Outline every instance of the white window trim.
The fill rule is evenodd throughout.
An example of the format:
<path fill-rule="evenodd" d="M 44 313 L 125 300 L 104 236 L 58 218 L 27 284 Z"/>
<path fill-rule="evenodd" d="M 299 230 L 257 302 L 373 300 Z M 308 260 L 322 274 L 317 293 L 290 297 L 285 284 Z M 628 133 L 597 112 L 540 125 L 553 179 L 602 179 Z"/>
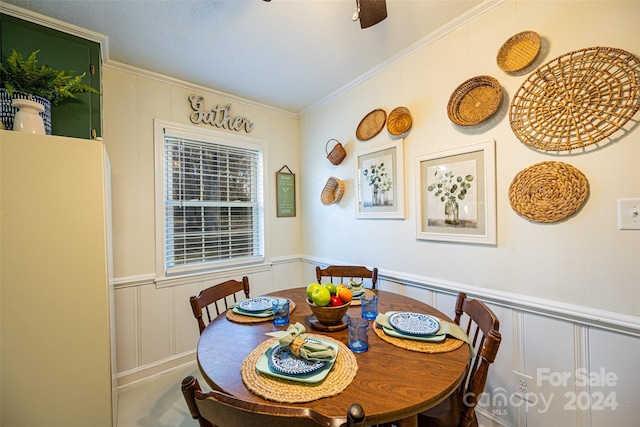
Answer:
<path fill-rule="evenodd" d="M 154 119 L 155 185 L 155 227 L 156 239 L 155 246 L 156 282 L 183 276 L 198 275 L 226 269 L 232 269 L 264 263 L 267 258 L 269 243 L 269 186 L 270 182 L 267 178 L 267 155 L 266 144 L 264 140 L 213 130 L 206 129 L 158 119 Z M 203 141 L 210 141 L 216 143 L 227 142 L 233 145 L 253 149 L 259 149 L 262 153 L 262 166 L 263 176 L 262 197 L 263 233 L 263 256 L 242 260 L 233 260 L 208 264 L 172 268 L 170 275 L 165 268 L 165 232 L 164 179 L 164 135 L 165 129 L 172 135 L 192 139 L 196 138 Z"/>

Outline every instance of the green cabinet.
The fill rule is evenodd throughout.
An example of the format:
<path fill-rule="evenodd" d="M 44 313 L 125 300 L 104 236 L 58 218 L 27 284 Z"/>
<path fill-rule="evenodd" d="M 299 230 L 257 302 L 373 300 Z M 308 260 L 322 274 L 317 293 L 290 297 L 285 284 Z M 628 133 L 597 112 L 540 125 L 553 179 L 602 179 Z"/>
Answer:
<path fill-rule="evenodd" d="M 101 69 L 100 44 L 95 42 L 39 25 L 4 14 L 0 14 L 0 54 L 3 60 L 7 58 L 14 48 L 26 58 L 34 51 L 40 49 L 37 58 L 40 65 L 45 64 L 53 68 L 71 70 L 81 73 L 86 72 L 83 82 L 101 91 Z M 79 94 L 78 100 L 74 100 L 52 107 L 52 134 L 62 136 L 90 139 L 94 136 L 101 136 L 101 101 L 99 95 L 87 94 Z"/>

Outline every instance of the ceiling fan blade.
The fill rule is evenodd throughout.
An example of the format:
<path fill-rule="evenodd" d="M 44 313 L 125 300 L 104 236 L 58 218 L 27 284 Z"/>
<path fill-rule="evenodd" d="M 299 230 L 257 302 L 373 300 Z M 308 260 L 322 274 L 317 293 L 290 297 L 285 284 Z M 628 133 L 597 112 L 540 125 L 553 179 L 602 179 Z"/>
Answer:
<path fill-rule="evenodd" d="M 382 21 L 387 17 L 386 0 L 359 0 L 359 5 L 360 11 L 359 15 L 360 23 L 362 29 L 370 27 Z"/>

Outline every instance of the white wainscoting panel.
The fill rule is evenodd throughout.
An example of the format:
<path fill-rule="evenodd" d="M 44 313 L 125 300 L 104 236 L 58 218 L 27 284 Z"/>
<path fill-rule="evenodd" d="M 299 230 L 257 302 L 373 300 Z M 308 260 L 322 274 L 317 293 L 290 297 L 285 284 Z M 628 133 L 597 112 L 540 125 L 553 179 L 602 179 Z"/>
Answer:
<path fill-rule="evenodd" d="M 121 373 L 132 369 L 139 365 L 137 356 L 138 336 L 138 318 L 139 312 L 138 301 L 139 287 L 128 287 L 116 288 L 114 291 L 114 303 L 116 338 L 116 372 Z"/>
<path fill-rule="evenodd" d="M 403 294 L 434 306 L 452 318 L 458 291 L 468 292 L 469 297 L 484 300 L 500 319 L 501 344 L 496 361 L 491 367 L 485 390 L 477 409 L 480 424 L 485 427 L 572 427 L 637 426 L 637 410 L 640 406 L 640 328 L 638 319 L 627 317 L 621 319 L 613 312 L 608 319 L 599 312 L 596 320 L 589 310 L 560 307 L 555 310 L 553 301 L 547 306 L 537 299 L 529 301 L 526 297 L 508 296 L 454 283 L 440 283 L 431 279 L 381 270 L 378 287 L 383 290 Z M 280 258 L 264 268 L 252 268 L 204 278 L 196 278 L 159 286 L 147 280 L 121 278 L 117 282 L 115 294 L 118 383 L 121 387 L 146 377 L 194 360 L 199 333 L 187 299 L 202 289 L 230 278 L 240 279 L 245 274 L 249 277 L 252 295 L 259 295 L 282 289 L 304 286 L 315 281 L 315 266 L 346 263 L 294 256 Z M 513 371 L 521 372 L 532 377 L 527 403 L 516 396 L 517 384 Z M 582 381 L 584 376 L 595 378 L 593 383 Z"/>
<path fill-rule="evenodd" d="M 589 349 L 589 372 L 593 378 L 588 395 L 591 399 L 591 427 L 626 426 L 640 425 L 640 419 L 638 415 L 640 411 L 640 339 L 617 333 L 590 328 L 588 335 Z M 579 404 L 585 403 L 581 400 Z"/>
<path fill-rule="evenodd" d="M 172 329 L 174 325 L 173 318 L 174 307 L 176 302 L 173 297 L 172 287 L 158 289 L 152 284 L 140 286 L 140 312 L 139 317 L 140 325 L 138 341 L 140 343 L 139 354 L 140 365 L 152 364 L 158 361 L 169 357 L 173 354 L 171 350 L 173 333 Z"/>
<path fill-rule="evenodd" d="M 174 302 L 173 306 L 175 321 L 175 345 L 174 354 L 179 354 L 185 352 L 192 351 L 196 348 L 200 334 L 198 324 L 193 314 L 189 300 L 190 297 L 198 294 L 203 289 L 207 287 L 208 283 L 199 282 L 192 284 L 172 287 Z"/>
<path fill-rule="evenodd" d="M 550 420 L 553 420 L 554 425 L 564 425 L 568 426 L 577 425 L 576 412 L 564 410 L 563 395 L 567 392 L 574 391 L 575 387 L 571 383 L 561 384 L 552 384 L 547 381 L 536 381 L 538 369 L 546 370 L 550 373 L 567 372 L 574 372 L 576 368 L 576 358 L 580 349 L 576 348 L 574 339 L 575 329 L 572 323 L 532 314 L 525 314 L 521 333 L 524 344 L 524 352 L 521 356 L 524 362 L 524 373 L 533 377 L 537 387 L 537 391 L 533 396 L 544 396 L 549 403 L 547 408 L 542 400 L 533 398 L 533 402 L 520 407 L 520 410 L 527 410 L 527 427 L 551 427 Z"/>

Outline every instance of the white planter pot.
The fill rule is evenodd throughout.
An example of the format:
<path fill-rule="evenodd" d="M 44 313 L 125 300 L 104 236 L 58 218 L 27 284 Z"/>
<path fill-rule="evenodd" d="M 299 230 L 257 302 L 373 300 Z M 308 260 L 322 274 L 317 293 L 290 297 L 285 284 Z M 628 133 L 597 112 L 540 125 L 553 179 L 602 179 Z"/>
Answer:
<path fill-rule="evenodd" d="M 44 112 L 44 106 L 37 102 L 24 99 L 14 99 L 12 102 L 12 106 L 19 109 L 15 116 L 13 126 L 13 130 L 16 131 L 25 132 L 35 134 L 46 134 L 43 120 L 39 113 Z"/>
<path fill-rule="evenodd" d="M 15 115 L 18 111 L 18 107 L 13 107 L 12 102 L 15 99 L 26 99 L 32 101 L 36 101 L 44 106 L 44 112 L 39 114 L 43 118 L 46 135 L 51 135 L 51 102 L 47 99 L 43 97 L 31 94 L 24 93 L 16 91 L 10 97 L 5 88 L 0 88 L 0 118 L 6 130 L 14 130 L 14 125 L 13 124 Z"/>

